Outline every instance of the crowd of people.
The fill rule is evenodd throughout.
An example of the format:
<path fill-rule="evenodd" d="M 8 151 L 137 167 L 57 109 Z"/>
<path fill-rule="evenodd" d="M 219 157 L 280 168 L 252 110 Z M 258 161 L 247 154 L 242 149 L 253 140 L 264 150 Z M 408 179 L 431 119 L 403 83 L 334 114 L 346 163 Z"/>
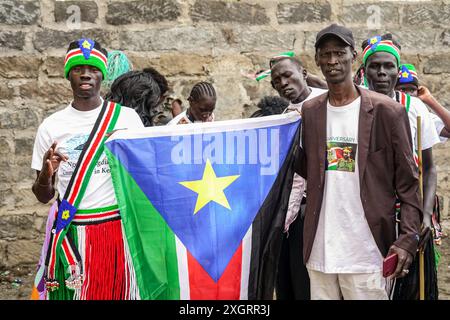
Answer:
<path fill-rule="evenodd" d="M 435 215 L 436 183 L 436 169 L 433 163 L 432 147 L 450 137 L 450 114 L 419 81 L 416 68 L 401 61 L 401 46 L 391 34 L 375 35 L 362 43 L 362 64 L 354 77 L 352 71 L 358 53 L 352 31 L 334 23 L 316 34 L 315 61 L 325 79 L 308 73 L 294 52 L 285 52 L 270 59 L 269 68 L 254 77 L 258 82 L 267 76 L 278 95 L 262 97 L 252 118 L 298 111 L 302 118 L 302 136 L 286 216 L 277 276 L 276 299 L 397 299 L 418 297 L 418 287 L 409 289 L 407 280 L 415 264 L 417 248 L 426 247 L 428 256 L 434 257 L 434 243 L 440 231 Z M 46 241 L 43 247 L 36 292 L 48 299 L 139 299 L 129 250 L 123 237 L 120 216 L 106 157 L 103 151 L 103 142 L 117 129 L 216 121 L 214 112 L 218 96 L 212 82 L 200 82 L 194 85 L 187 100 L 188 104 L 184 111 L 181 101 L 170 96 L 169 84 L 163 75 L 152 67 L 132 71 L 132 64 L 120 53 L 110 54 L 96 41 L 84 38 L 70 43 L 65 58 L 64 71 L 73 91 L 73 100 L 66 108 L 51 115 L 38 127 L 31 163 L 37 177 L 31 189 L 40 202 L 47 203 L 57 194 L 57 204 L 50 209 Z M 395 272 L 388 278 L 382 275 L 383 259 L 393 254 L 399 256 Z M 103 80 L 107 80 L 108 93 L 102 98 L 100 92 Z M 423 174 L 423 184 L 419 186 L 418 158 Z M 437 298 L 437 292 L 430 289 L 429 298 Z"/>

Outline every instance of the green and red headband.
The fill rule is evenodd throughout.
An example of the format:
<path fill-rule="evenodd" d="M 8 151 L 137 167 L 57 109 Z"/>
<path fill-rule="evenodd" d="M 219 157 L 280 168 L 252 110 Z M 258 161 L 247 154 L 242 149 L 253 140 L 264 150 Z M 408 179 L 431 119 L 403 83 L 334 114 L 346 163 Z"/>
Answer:
<path fill-rule="evenodd" d="M 367 46 L 363 50 L 363 64 L 366 64 L 368 58 L 372 55 L 377 52 L 386 52 L 391 53 L 395 57 L 397 61 L 397 65 L 400 65 L 400 48 L 394 43 L 392 39 L 383 39 L 382 36 L 376 36 L 367 40 Z"/>
<path fill-rule="evenodd" d="M 69 46 L 69 50 L 67 51 L 64 63 L 64 72 L 65 78 L 68 78 L 69 73 L 72 68 L 76 66 L 84 65 L 88 65 L 93 66 L 97 68 L 101 71 L 103 75 L 103 79 L 106 79 L 107 75 L 107 54 L 106 50 L 102 49 L 100 45 L 91 39 L 85 38 L 80 39 L 80 40 L 72 42 Z"/>
<path fill-rule="evenodd" d="M 284 58 L 291 58 L 295 56 L 295 53 L 292 51 L 287 51 L 289 52 L 284 52 L 275 56 L 274 56 L 270 59 L 269 64 L 270 68 L 272 68 L 275 63 Z M 261 80 L 271 75 L 271 69 L 268 69 L 257 74 L 255 80 L 259 82 Z"/>

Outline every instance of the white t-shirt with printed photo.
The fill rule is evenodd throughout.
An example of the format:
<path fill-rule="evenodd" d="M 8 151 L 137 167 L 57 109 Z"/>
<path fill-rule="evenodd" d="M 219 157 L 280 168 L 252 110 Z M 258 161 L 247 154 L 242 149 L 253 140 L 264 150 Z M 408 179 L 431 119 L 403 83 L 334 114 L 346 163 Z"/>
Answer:
<path fill-rule="evenodd" d="M 42 170 L 43 158 L 44 154 L 51 146 L 53 142 L 57 142 L 56 150 L 64 154 L 69 157 L 68 161 L 61 162 L 56 174 L 56 190 L 58 191 L 60 199 L 62 199 L 69 183 L 79 157 L 100 112 L 104 100 L 96 109 L 89 111 L 80 111 L 74 108 L 70 104 L 65 108 L 47 117 L 41 124 L 38 129 L 34 145 L 31 168 L 39 171 Z M 116 204 L 116 200 L 108 163 L 105 153 L 102 153 L 93 172 L 84 196 L 77 209 L 86 209 L 99 208 Z M 115 129 L 131 129 L 144 127 L 141 120 L 138 115 L 133 109 L 126 107 L 122 107 L 116 124 Z"/>
<path fill-rule="evenodd" d="M 361 96 L 350 104 L 339 107 L 331 106 L 328 101 L 327 110 L 327 167 L 325 173 L 323 200 L 317 229 L 310 257 L 306 265 L 310 269 L 326 273 L 372 273 L 381 271 L 383 258 L 377 246 L 366 219 L 360 196 L 359 166 L 358 159 L 358 128 Z"/>

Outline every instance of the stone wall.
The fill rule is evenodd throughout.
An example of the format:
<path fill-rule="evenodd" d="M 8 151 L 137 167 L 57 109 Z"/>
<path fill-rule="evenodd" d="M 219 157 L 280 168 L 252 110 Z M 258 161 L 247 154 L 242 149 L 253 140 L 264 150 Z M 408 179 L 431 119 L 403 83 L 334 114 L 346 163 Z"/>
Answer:
<path fill-rule="evenodd" d="M 310 72 L 319 73 L 313 59 L 313 45 L 316 32 L 333 21 L 352 27 L 358 44 L 366 37 L 388 31 L 392 32 L 401 42 L 404 60 L 416 64 L 421 78 L 443 104 L 450 107 L 450 28 L 450 1 L 407 1 L 319 0 L 315 1 L 229 0 L 179 0 L 99 1 L 2 0 L 0 4 L 0 267 L 36 262 L 44 232 L 47 206 L 38 204 L 30 190 L 35 174 L 30 168 L 32 148 L 37 126 L 49 114 L 65 106 L 72 99 L 69 83 L 63 79 L 63 57 L 69 42 L 82 36 L 95 38 L 107 48 L 124 50 L 137 68 L 153 66 L 167 76 L 175 95 L 185 100 L 193 84 L 200 80 L 212 81 L 218 91 L 217 115 L 217 119 L 231 119 L 247 117 L 255 110 L 255 105 L 262 96 L 276 94 L 267 80 L 256 83 L 241 74 L 267 68 L 269 56 L 288 50 L 295 50 Z M 438 171 L 438 192 L 442 195 L 444 216 L 449 214 L 450 168 L 447 162 L 450 147 L 449 142 L 436 148 L 435 154 Z"/>

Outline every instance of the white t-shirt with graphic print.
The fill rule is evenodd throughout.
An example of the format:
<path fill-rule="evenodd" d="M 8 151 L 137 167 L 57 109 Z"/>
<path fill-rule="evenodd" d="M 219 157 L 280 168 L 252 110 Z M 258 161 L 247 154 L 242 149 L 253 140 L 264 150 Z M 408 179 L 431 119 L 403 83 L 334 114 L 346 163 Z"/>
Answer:
<path fill-rule="evenodd" d="M 70 104 L 65 108 L 47 117 L 41 124 L 38 129 L 34 145 L 31 168 L 39 171 L 42 170 L 43 158 L 44 154 L 51 146 L 55 140 L 57 144 L 56 150 L 68 156 L 69 160 L 66 162 L 61 162 L 56 175 L 56 189 L 59 193 L 59 197 L 63 198 L 65 192 L 79 157 L 100 112 L 104 100 L 96 109 L 89 111 L 80 111 L 74 108 Z M 114 191 L 108 163 L 105 153 L 102 153 L 94 170 L 83 198 L 77 209 L 85 209 L 98 208 L 113 205 L 117 203 Z M 138 115 L 133 109 L 126 107 L 122 107 L 116 124 L 115 129 L 123 129 L 127 128 L 131 129 L 144 127 L 141 120 Z"/>
<path fill-rule="evenodd" d="M 367 222 L 360 197 L 359 167 L 358 160 L 358 129 L 361 98 L 360 97 L 347 106 L 333 107 L 328 102 L 327 109 L 327 167 L 325 173 L 324 191 L 318 226 L 309 260 L 306 265 L 310 269 L 326 273 L 369 273 L 381 271 L 383 258 L 376 244 Z"/>

